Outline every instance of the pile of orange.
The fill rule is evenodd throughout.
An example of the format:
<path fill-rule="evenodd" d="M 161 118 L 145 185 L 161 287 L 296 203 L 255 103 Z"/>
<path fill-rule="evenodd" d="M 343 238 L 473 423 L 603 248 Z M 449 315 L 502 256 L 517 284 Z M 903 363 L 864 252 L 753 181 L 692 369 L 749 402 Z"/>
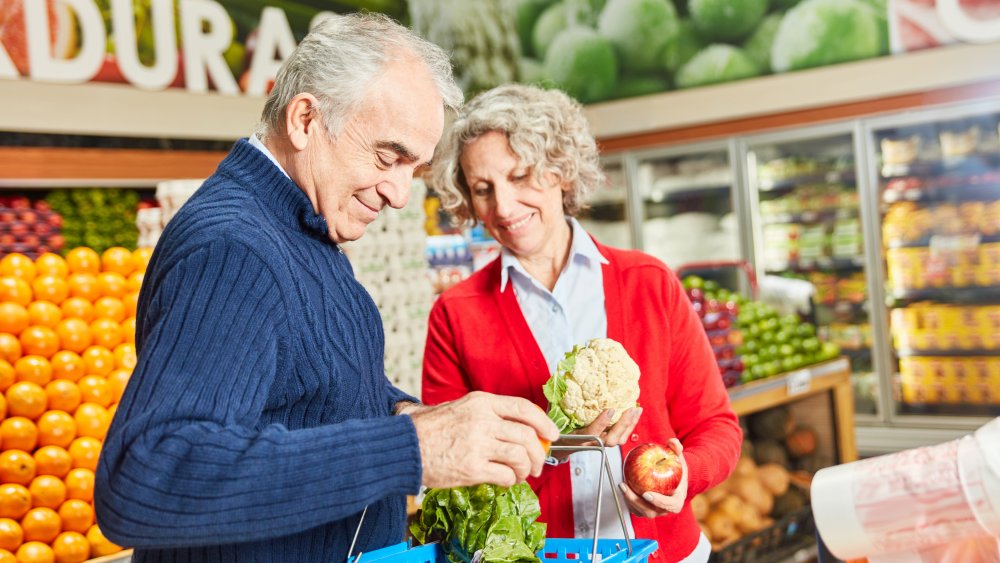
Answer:
<path fill-rule="evenodd" d="M 63 257 L 48 252 L 33 260 L 21 254 L 9 254 L 0 259 L 0 563 L 10 561 L 75 563 L 122 550 L 104 537 L 96 523 L 93 506 L 94 473 L 105 434 L 137 360 L 134 344 L 136 303 L 151 250 L 114 247 L 100 255 L 90 248 L 74 248 Z"/>

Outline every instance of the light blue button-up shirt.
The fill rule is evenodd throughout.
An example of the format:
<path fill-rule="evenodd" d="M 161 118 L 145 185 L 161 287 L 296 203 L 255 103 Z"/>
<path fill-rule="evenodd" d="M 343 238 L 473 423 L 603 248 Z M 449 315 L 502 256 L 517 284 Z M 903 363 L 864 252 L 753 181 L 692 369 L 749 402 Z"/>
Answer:
<path fill-rule="evenodd" d="M 506 289 L 508 282 L 512 285 L 522 312 L 546 360 L 550 373 L 554 373 L 559 360 L 575 345 L 608 336 L 602 268 L 608 261 L 600 252 L 591 238 L 575 219 L 567 218 L 573 234 L 568 261 L 551 292 L 528 273 L 513 253 L 505 249 L 501 250 L 501 292 Z M 569 457 L 576 537 L 593 537 L 598 480 L 602 477 L 601 456 L 594 452 L 580 452 Z M 601 537 L 622 538 L 622 532 L 612 494 L 618 494 L 623 510 L 627 509 L 620 491 L 609 484 L 605 477 L 599 533 Z M 620 448 L 609 448 L 607 452 L 616 484 L 622 480 L 621 470 L 622 460 Z M 635 537 L 627 512 L 626 523 L 630 537 Z"/>

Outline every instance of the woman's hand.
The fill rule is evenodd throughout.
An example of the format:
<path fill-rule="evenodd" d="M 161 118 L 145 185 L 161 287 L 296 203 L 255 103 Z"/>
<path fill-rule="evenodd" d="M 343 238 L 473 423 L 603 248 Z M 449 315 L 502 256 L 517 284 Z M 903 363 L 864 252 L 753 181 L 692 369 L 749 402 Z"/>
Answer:
<path fill-rule="evenodd" d="M 611 425 L 611 421 L 614 416 L 614 410 L 607 410 L 600 415 L 588 426 L 577 430 L 571 433 L 577 435 L 596 435 L 600 437 L 606 447 L 620 446 L 626 442 L 633 432 L 642 412 L 642 407 L 634 407 L 626 410 L 616 424 Z M 588 446 L 597 446 L 597 441 L 580 442 L 575 441 L 555 442 L 553 445 Z M 550 455 L 563 462 L 572 452 L 564 451 L 552 451 Z"/>
<path fill-rule="evenodd" d="M 627 504 L 631 513 L 642 517 L 653 518 L 665 515 L 669 513 L 679 513 L 682 509 L 686 500 L 688 481 L 688 469 L 682 452 L 683 448 L 679 440 L 675 438 L 668 441 L 668 446 L 677 454 L 681 461 L 683 469 L 683 475 L 674 494 L 668 496 L 652 492 L 647 492 L 641 496 L 632 491 L 627 484 L 623 482 L 619 486 L 623 493 Z"/>

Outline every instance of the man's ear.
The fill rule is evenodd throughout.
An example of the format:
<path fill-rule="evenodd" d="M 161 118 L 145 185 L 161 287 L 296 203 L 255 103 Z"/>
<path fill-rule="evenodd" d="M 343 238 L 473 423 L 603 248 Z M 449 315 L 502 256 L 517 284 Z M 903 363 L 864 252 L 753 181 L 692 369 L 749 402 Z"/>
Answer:
<path fill-rule="evenodd" d="M 301 93 L 292 98 L 285 110 L 285 126 L 286 134 L 291 145 L 297 150 L 303 150 L 307 147 L 310 136 L 314 132 L 312 128 L 323 126 L 318 107 L 318 101 L 312 94 Z"/>

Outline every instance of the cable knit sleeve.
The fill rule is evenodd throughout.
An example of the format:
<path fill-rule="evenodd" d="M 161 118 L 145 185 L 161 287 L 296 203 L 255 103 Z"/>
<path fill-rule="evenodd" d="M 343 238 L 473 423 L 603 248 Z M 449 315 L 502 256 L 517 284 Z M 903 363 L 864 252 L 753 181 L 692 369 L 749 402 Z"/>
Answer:
<path fill-rule="evenodd" d="M 665 277 L 663 290 L 668 311 L 667 318 L 670 324 L 671 356 L 669 368 L 671 383 L 667 399 L 671 425 L 684 446 L 684 456 L 689 468 L 688 499 L 721 482 L 730 475 L 739 457 L 742 435 L 717 366 L 714 355 L 700 321 L 690 304 L 676 275 L 668 270 Z"/>
<path fill-rule="evenodd" d="M 285 334 L 305 327 L 285 325 L 287 303 L 277 279 L 254 250 L 242 244 L 217 240 L 190 251 L 162 274 L 148 280 L 150 291 L 143 294 L 138 364 L 109 431 L 97 471 L 95 505 L 101 528 L 113 542 L 136 547 L 167 548 L 255 541 L 302 532 L 358 513 L 363 507 L 388 496 L 416 493 L 422 480 L 419 449 L 410 417 L 386 416 L 292 430 L 281 424 L 258 424 L 267 406 L 279 401 L 278 375 L 287 373 L 294 356 L 288 353 Z"/>

